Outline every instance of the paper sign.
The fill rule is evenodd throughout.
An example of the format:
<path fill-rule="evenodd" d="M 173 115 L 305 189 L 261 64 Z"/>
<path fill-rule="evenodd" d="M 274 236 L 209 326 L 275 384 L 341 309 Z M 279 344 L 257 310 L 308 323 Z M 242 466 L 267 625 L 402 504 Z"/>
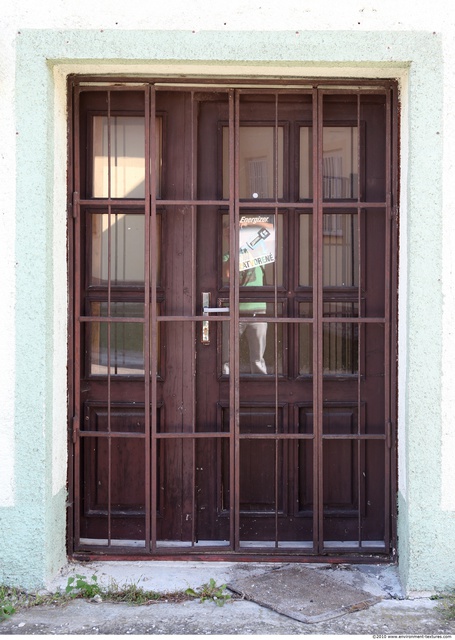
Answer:
<path fill-rule="evenodd" d="M 264 215 L 250 214 L 240 216 L 239 261 L 239 270 L 243 271 L 275 262 L 275 219 L 274 215 Z"/>

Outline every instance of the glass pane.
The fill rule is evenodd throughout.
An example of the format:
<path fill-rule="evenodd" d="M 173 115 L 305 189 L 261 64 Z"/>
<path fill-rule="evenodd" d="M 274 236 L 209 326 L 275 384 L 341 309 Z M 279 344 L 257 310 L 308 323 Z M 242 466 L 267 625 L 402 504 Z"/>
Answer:
<path fill-rule="evenodd" d="M 107 284 L 109 275 L 109 239 L 110 241 L 110 280 L 113 285 L 129 283 L 144 283 L 144 216 L 139 214 L 114 213 L 109 215 L 105 213 L 91 215 L 92 226 L 91 232 L 92 238 L 92 254 L 91 285 Z"/>
<path fill-rule="evenodd" d="M 323 323 L 323 372 L 326 374 L 358 374 L 358 323 L 343 323 Z"/>
<path fill-rule="evenodd" d="M 299 375 L 311 375 L 313 371 L 313 327 L 312 323 L 299 324 Z M 306 318 L 312 318 L 312 303 L 299 303 L 299 317 Z"/>
<path fill-rule="evenodd" d="M 284 364 L 283 325 L 269 322 L 239 322 L 239 358 L 240 374 L 246 375 L 250 374 L 259 375 L 271 375 L 277 373 L 283 373 Z M 229 322 L 217 323 L 221 330 L 222 355 L 221 370 L 222 375 L 229 375 L 230 370 L 229 329 Z M 254 313 L 243 313 L 245 317 L 257 315 Z M 282 314 L 282 304 L 279 304 L 279 314 Z M 258 302 L 266 306 L 267 302 Z M 239 310 L 242 314 L 242 302 Z M 263 314 L 259 311 L 258 315 Z M 277 362 L 275 367 L 275 358 Z M 227 303 L 222 305 L 227 306 Z"/>
<path fill-rule="evenodd" d="M 357 127 L 323 127 L 323 198 L 328 199 L 348 199 L 357 198 L 358 188 L 358 136 Z"/>
<path fill-rule="evenodd" d="M 324 317 L 358 317 L 358 312 L 359 306 L 357 302 L 324 302 L 323 307 L 323 313 Z"/>
<path fill-rule="evenodd" d="M 313 199 L 313 145 L 312 141 L 313 131 L 313 127 L 300 127 L 300 143 L 299 166 L 299 195 L 300 199 Z"/>
<path fill-rule="evenodd" d="M 144 375 L 144 325 L 140 323 L 116 322 L 112 323 L 94 322 L 90 324 L 90 375 L 107 375 L 109 365 L 109 372 L 114 375 Z M 115 302 L 110 304 L 112 317 L 142 318 L 144 313 L 144 305 L 140 303 Z M 108 316 L 108 302 L 93 302 L 91 306 L 91 316 Z"/>
<path fill-rule="evenodd" d="M 313 220 L 312 215 L 308 213 L 299 215 L 299 286 L 312 286 L 313 272 L 313 262 L 312 239 L 313 230 L 312 221 Z"/>
<path fill-rule="evenodd" d="M 253 214 L 240 214 L 239 262 L 240 276 L 239 287 L 260 287 L 273 286 L 276 277 L 278 286 L 282 285 L 283 279 L 283 257 L 284 253 L 283 238 L 283 215 L 263 214 L 258 212 Z M 229 285 L 229 259 L 230 255 L 229 246 L 229 217 L 226 213 L 222 218 L 222 257 L 223 261 L 222 276 L 223 285 Z"/>
<path fill-rule="evenodd" d="M 327 214 L 323 215 L 323 286 L 328 287 L 349 287 L 358 286 L 359 255 L 357 213 L 342 214 L 338 213 Z"/>
<path fill-rule="evenodd" d="M 109 120 L 108 116 L 93 116 L 93 197 L 132 198 L 145 198 L 145 122 L 144 117 L 134 116 L 111 116 Z M 160 192 L 162 157 L 162 133 L 161 118 L 156 118 L 156 173 L 157 197 L 160 197 Z"/>
<path fill-rule="evenodd" d="M 239 133 L 239 197 L 243 199 L 271 199 L 275 197 L 275 126 L 241 126 Z M 223 199 L 229 199 L 229 166 L 228 161 L 229 139 L 228 127 L 223 127 Z M 277 143 L 278 161 L 278 189 L 277 198 L 283 198 L 283 163 L 284 127 L 278 127 Z"/>

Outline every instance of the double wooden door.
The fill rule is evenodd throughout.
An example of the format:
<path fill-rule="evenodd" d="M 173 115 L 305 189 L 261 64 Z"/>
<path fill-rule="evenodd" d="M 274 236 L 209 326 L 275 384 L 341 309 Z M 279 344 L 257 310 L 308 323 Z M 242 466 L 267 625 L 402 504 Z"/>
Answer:
<path fill-rule="evenodd" d="M 166 556 L 175 554 L 303 556 L 329 554 L 390 553 L 393 509 L 394 252 L 395 118 L 393 85 L 336 89 L 216 87 L 149 83 L 98 85 L 73 83 L 72 315 L 73 372 L 71 429 L 73 453 L 71 522 L 75 552 Z"/>

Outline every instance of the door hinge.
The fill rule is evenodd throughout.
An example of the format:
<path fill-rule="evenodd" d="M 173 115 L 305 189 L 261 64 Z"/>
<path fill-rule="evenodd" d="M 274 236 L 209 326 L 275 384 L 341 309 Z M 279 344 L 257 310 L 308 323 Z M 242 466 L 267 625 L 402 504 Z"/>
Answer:
<path fill-rule="evenodd" d="M 395 223 L 397 222 L 398 218 L 398 209 L 397 205 L 393 205 L 390 209 L 390 219 Z"/>
<path fill-rule="evenodd" d="M 79 206 L 79 193 L 77 192 L 73 192 L 71 201 L 69 205 L 69 208 L 73 219 L 76 219 L 78 214 Z"/>
<path fill-rule="evenodd" d="M 79 429 L 79 420 L 77 416 L 74 416 L 72 420 L 72 439 L 74 445 L 76 442 Z"/>
<path fill-rule="evenodd" d="M 386 426 L 386 442 L 388 449 L 391 449 L 392 437 L 392 423 L 391 421 L 387 421 Z"/>

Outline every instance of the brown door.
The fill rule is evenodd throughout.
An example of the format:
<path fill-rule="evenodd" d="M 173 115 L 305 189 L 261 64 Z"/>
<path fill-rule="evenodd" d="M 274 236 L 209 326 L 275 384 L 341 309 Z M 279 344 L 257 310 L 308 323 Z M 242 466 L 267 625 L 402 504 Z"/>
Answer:
<path fill-rule="evenodd" d="M 74 167 L 74 544 L 75 552 L 170 555 L 175 553 L 304 555 L 355 553 L 391 553 L 393 374 L 393 191 L 395 171 L 392 141 L 395 131 L 392 103 L 394 87 L 387 84 L 353 90 L 181 87 L 145 84 L 138 86 L 75 86 Z"/>

